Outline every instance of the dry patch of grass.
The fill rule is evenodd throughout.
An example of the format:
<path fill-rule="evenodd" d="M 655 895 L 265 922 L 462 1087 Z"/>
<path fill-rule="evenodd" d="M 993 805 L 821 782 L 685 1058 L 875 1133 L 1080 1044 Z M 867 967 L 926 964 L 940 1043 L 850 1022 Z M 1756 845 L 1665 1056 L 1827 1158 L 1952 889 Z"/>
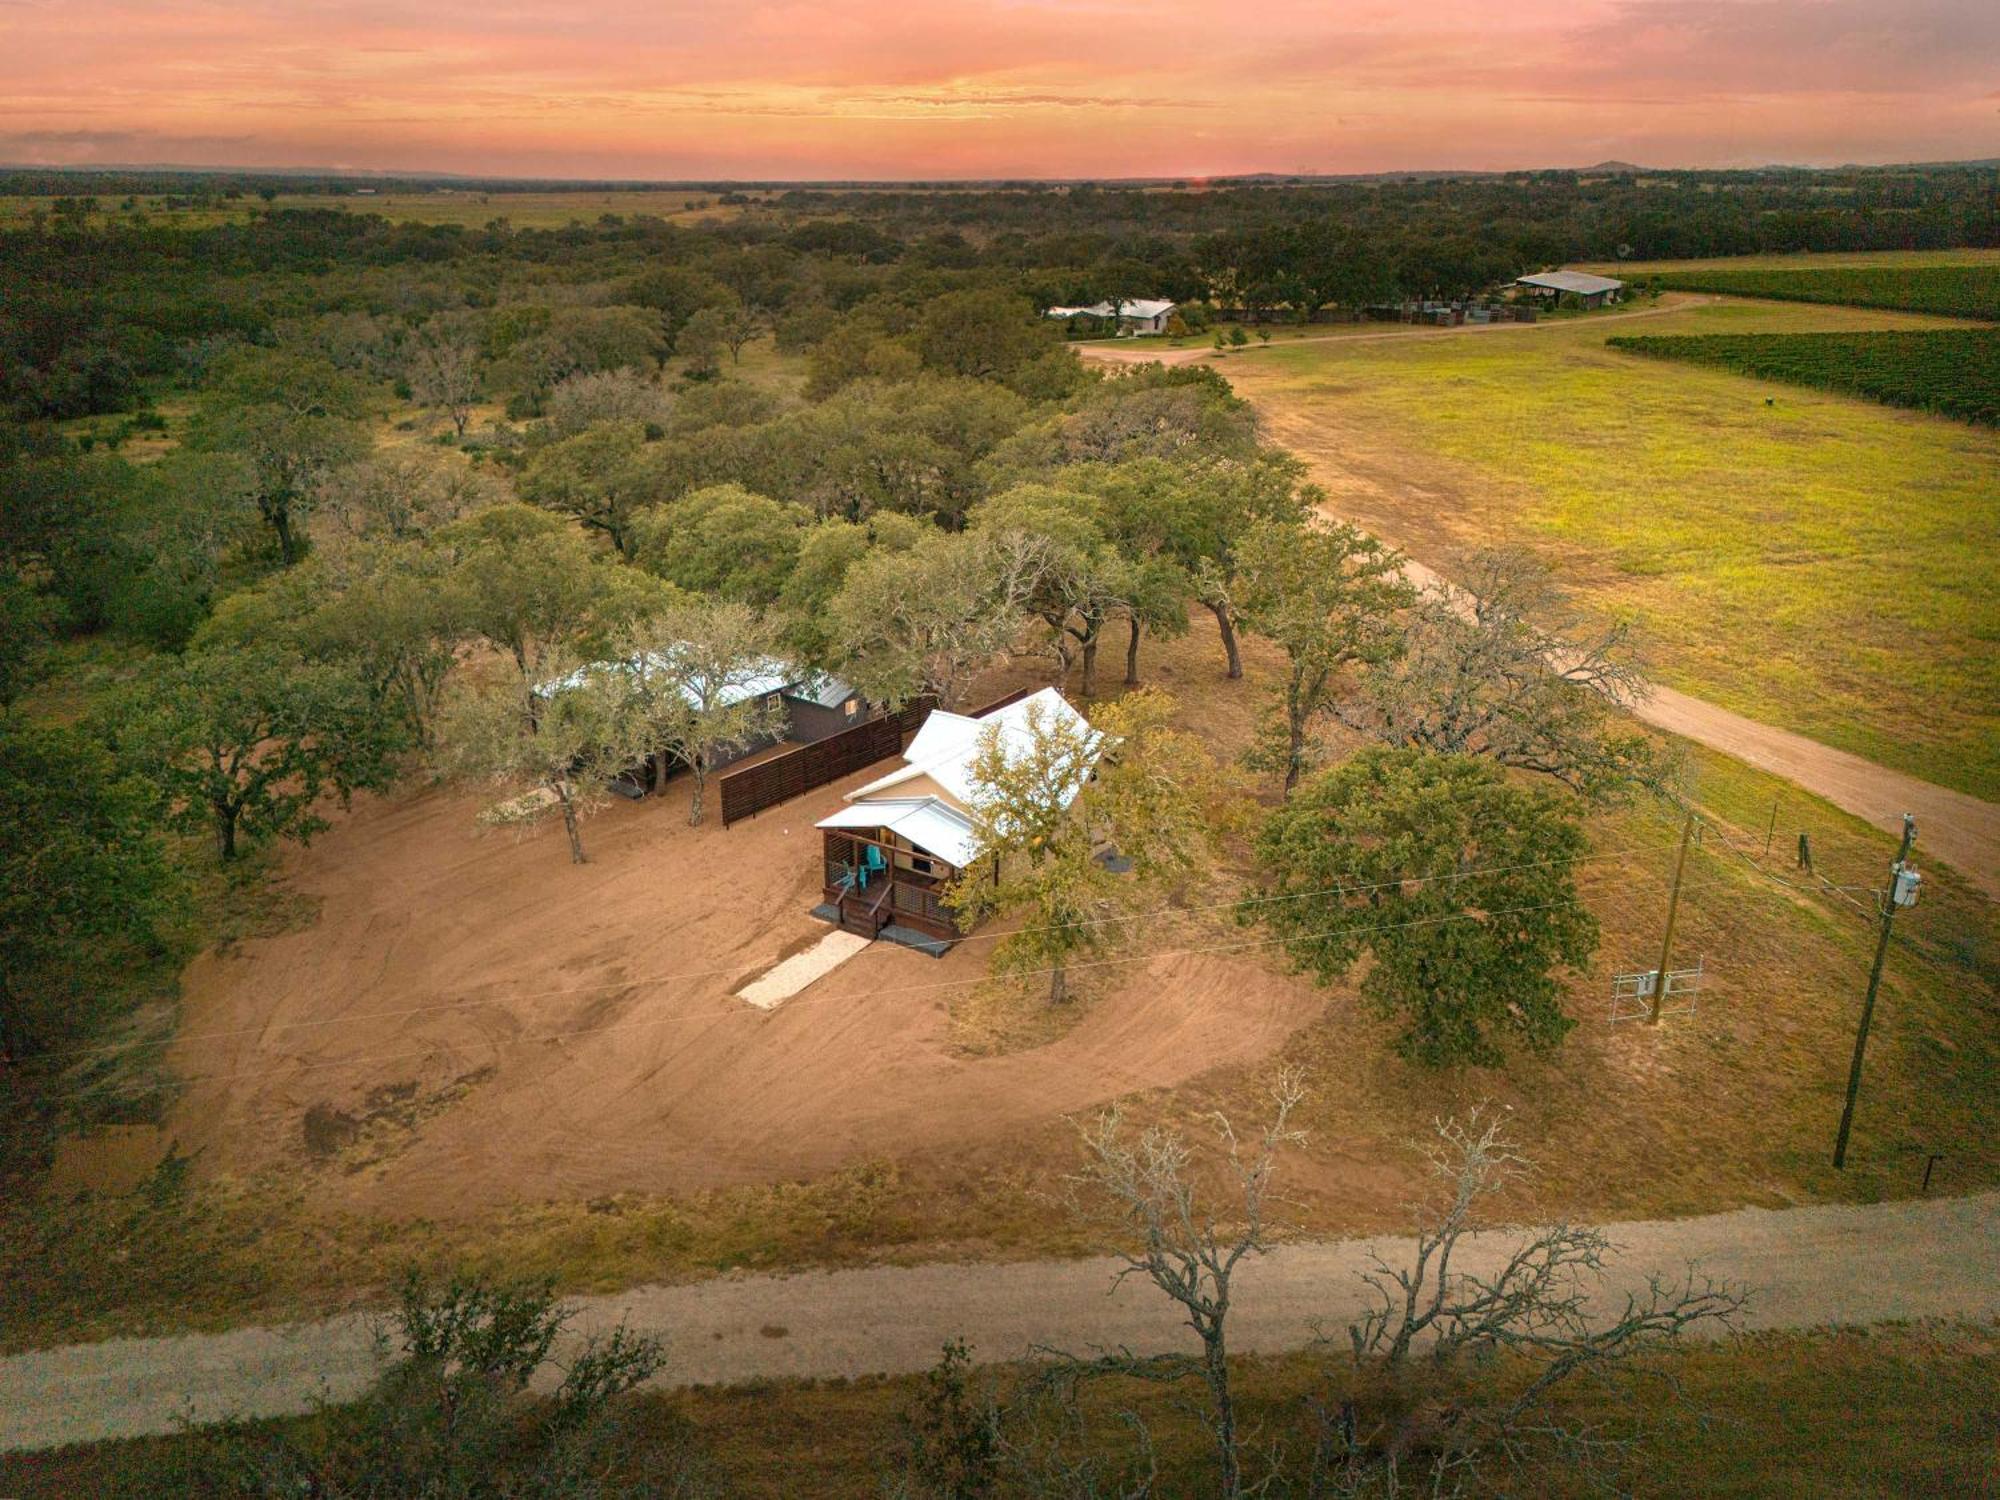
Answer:
<path fill-rule="evenodd" d="M 1993 1446 L 1990 1388 L 2000 1376 L 2000 1338 L 1990 1326 L 1927 1324 L 1795 1334 L 1768 1334 L 1685 1349 L 1657 1361 L 1681 1383 L 1686 1411 L 1707 1417 L 1705 1430 L 1684 1415 L 1662 1414 L 1664 1428 L 1626 1479 L 1635 1495 L 1790 1496 L 1988 1493 L 1999 1479 Z M 750 1499 L 795 1494 L 796 1476 L 810 1467 L 818 1494 L 862 1500 L 877 1495 L 899 1416 L 916 1394 L 914 1379 L 772 1385 L 671 1397 L 707 1441 L 733 1493 Z M 1235 1373 L 1243 1420 L 1296 1456 L 1310 1449 L 1311 1435 L 1299 1429 L 1298 1406 L 1321 1389 L 1324 1356 L 1299 1355 L 1242 1360 Z M 1156 1437 L 1169 1493 L 1198 1493 L 1208 1477 L 1205 1437 L 1171 1391 L 1130 1383 L 1100 1389 L 1091 1406 L 1100 1418 L 1119 1406 L 1141 1413 Z M 1516 1475 L 1497 1468 L 1491 1476 L 1502 1492 L 1565 1496 L 1595 1493 L 1580 1472 Z M 1609 1419 L 1621 1416 L 1616 1389 L 1583 1382 L 1566 1387 L 1557 1408 L 1571 1418 Z"/>
<path fill-rule="evenodd" d="M 280 193 L 269 203 L 268 212 L 326 210 L 379 215 L 395 223 L 444 224 L 479 230 L 497 218 L 517 229 L 558 229 L 577 223 L 593 226 L 605 213 L 622 217 L 653 216 L 684 224 L 736 218 L 744 206 L 719 204 L 715 191 L 692 189 L 648 189 L 627 191 L 496 192 L 472 190 L 425 192 L 382 192 L 339 195 Z M 170 208 L 162 195 L 140 195 L 132 213 L 123 210 L 118 196 L 99 194 L 100 212 L 91 219 L 96 226 L 115 225 L 141 216 L 151 226 L 196 229 L 245 220 L 268 210 L 262 198 L 219 199 L 204 207 Z M 49 211 L 53 200 L 38 195 L 0 195 L 0 228 L 26 227 L 36 210 Z"/>
<path fill-rule="evenodd" d="M 1088 972 L 1073 978 L 1068 1000 L 1060 1005 L 1050 1004 L 1047 981 L 1038 977 L 1017 979 L 997 976 L 988 982 L 958 995 L 950 1004 L 951 1036 L 954 1047 L 968 1057 L 989 1057 L 1040 1047 L 1066 1034 L 1090 1013 L 1103 988 Z"/>
<path fill-rule="evenodd" d="M 565 1289 L 606 1291 L 647 1282 L 690 1280 L 726 1273 L 1082 1252 L 1090 1248 L 1069 1225 L 1049 1222 L 1045 1173 L 977 1156 L 905 1162 L 860 1162 L 816 1179 L 665 1197 L 622 1193 L 579 1202 L 545 1202 L 465 1219 L 392 1221 L 326 1210 L 308 1174 L 195 1184 L 185 1158 L 170 1157 L 133 1193 L 18 1193 L 0 1220 L 0 1352 L 131 1333 L 210 1329 L 307 1317 L 386 1302 L 406 1266 L 480 1268 L 501 1276 L 550 1277 Z M 1067 1165 L 1052 1136 L 1030 1155 Z"/>

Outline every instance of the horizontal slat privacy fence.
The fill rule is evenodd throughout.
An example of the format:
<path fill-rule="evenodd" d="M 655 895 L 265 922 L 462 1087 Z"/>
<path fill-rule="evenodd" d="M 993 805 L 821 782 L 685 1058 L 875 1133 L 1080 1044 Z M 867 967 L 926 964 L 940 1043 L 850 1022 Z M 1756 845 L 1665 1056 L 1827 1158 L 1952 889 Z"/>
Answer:
<path fill-rule="evenodd" d="M 724 827 L 839 779 L 876 762 L 900 754 L 905 743 L 937 704 L 936 698 L 927 695 L 914 699 L 895 714 L 884 714 L 842 732 L 730 772 L 717 779 Z M 1027 687 L 990 702 L 968 715 L 977 718 L 1025 698 L 1037 689 Z"/>

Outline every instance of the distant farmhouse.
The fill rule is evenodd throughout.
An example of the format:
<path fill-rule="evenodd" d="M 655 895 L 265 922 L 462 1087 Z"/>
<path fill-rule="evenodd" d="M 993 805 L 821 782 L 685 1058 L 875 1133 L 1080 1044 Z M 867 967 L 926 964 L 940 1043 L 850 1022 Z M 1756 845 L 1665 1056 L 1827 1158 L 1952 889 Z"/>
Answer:
<path fill-rule="evenodd" d="M 1570 295 L 1575 296 L 1584 308 L 1595 308 L 1620 301 L 1625 282 L 1588 273 L 1558 270 L 1522 276 L 1514 284 L 1532 295 L 1555 303 Z"/>
<path fill-rule="evenodd" d="M 1173 301 L 1158 299 L 1133 299 L 1118 303 L 1115 314 L 1119 332 L 1137 335 L 1156 335 L 1164 333 L 1178 306 Z M 1113 305 L 1108 300 L 1087 306 L 1059 306 L 1048 308 L 1045 315 L 1052 318 L 1071 319 L 1084 317 L 1107 321 L 1114 317 Z"/>

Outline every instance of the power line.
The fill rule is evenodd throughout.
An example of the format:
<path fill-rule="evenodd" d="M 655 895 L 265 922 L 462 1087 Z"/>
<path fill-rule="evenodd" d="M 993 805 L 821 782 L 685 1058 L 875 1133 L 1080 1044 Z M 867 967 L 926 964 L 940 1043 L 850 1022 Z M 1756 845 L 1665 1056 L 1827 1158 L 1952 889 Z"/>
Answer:
<path fill-rule="evenodd" d="M 1810 870 L 1817 886 L 1808 886 L 1789 880 L 1766 867 L 1759 857 L 1739 848 L 1729 834 L 1726 826 L 1719 818 L 1704 814 L 1691 798 L 1671 797 L 1675 806 L 1696 817 L 1704 829 L 1712 833 L 1725 850 L 1740 860 L 1756 874 L 1788 889 L 1809 895 L 1818 894 L 1833 894 L 1872 919 L 1874 914 L 1870 908 L 1855 899 L 1853 891 L 1871 889 L 1865 886 L 1844 886 L 1831 881 L 1816 870 Z"/>

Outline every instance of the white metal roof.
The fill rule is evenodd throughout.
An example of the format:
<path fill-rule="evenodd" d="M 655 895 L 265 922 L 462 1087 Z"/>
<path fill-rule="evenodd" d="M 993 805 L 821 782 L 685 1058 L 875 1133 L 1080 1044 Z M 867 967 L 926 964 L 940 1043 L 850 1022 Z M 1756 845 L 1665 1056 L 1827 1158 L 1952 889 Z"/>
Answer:
<path fill-rule="evenodd" d="M 814 673 L 787 684 L 784 689 L 788 696 L 804 699 L 826 708 L 838 708 L 858 691 L 843 679 L 828 673 Z"/>
<path fill-rule="evenodd" d="M 963 810 L 979 795 L 971 769 L 987 731 L 997 730 L 1004 755 L 1025 754 L 1033 744 L 1029 720 L 1039 715 L 1043 723 L 1068 722 L 1080 726 L 1093 742 L 1092 763 L 1101 737 L 1055 688 L 1046 688 L 979 719 L 937 710 L 927 716 L 904 753 L 904 766 L 847 794 L 849 807 L 820 822 L 819 827 L 846 828 L 873 826 L 892 827 L 915 844 L 962 868 L 974 855 L 970 821 Z M 896 788 L 928 777 L 946 796 L 896 796 Z M 1080 793 L 1089 767 L 1063 797 L 1065 807 Z M 895 823 L 887 820 L 884 809 L 903 809 Z"/>
<path fill-rule="evenodd" d="M 904 753 L 905 766 L 848 794 L 849 800 L 860 800 L 886 791 L 901 783 L 927 776 L 960 804 L 969 804 L 977 794 L 971 770 L 985 732 L 997 728 L 1005 754 L 1025 753 L 1032 742 L 1028 719 L 1038 712 L 1045 722 L 1070 722 L 1092 734 L 1088 722 L 1053 688 L 1046 688 L 979 719 L 937 710 L 927 716 Z M 1065 800 L 1073 800 L 1081 784 Z"/>
<path fill-rule="evenodd" d="M 1121 302 L 1118 307 L 1118 317 L 1149 319 L 1160 316 L 1173 310 L 1178 304 L 1170 300 L 1158 299 L 1136 299 Z M 1046 309 L 1046 316 L 1053 317 L 1089 316 L 1103 318 L 1112 316 L 1112 305 L 1108 299 L 1086 306 L 1056 306 Z"/>
<path fill-rule="evenodd" d="M 730 675 L 717 691 L 718 706 L 725 707 L 780 691 L 801 681 L 801 673 L 792 665 L 776 658 L 763 658 Z M 676 669 L 669 653 L 649 652 L 628 659 L 588 663 L 561 678 L 539 685 L 534 692 L 544 699 L 581 685 L 590 674 L 616 671 L 628 674 L 672 673 Z M 682 682 L 678 689 L 692 706 L 699 706 L 699 698 Z"/>
<path fill-rule="evenodd" d="M 853 803 L 817 823 L 822 828 L 859 830 L 881 828 L 888 829 L 957 868 L 966 868 L 978 856 L 970 820 L 935 797 L 904 799 L 886 799 Z"/>
<path fill-rule="evenodd" d="M 1621 281 L 1587 273 L 1560 270 L 1517 277 L 1517 284 L 1582 294 L 1591 294 L 1621 289 L 1626 284 Z"/>

